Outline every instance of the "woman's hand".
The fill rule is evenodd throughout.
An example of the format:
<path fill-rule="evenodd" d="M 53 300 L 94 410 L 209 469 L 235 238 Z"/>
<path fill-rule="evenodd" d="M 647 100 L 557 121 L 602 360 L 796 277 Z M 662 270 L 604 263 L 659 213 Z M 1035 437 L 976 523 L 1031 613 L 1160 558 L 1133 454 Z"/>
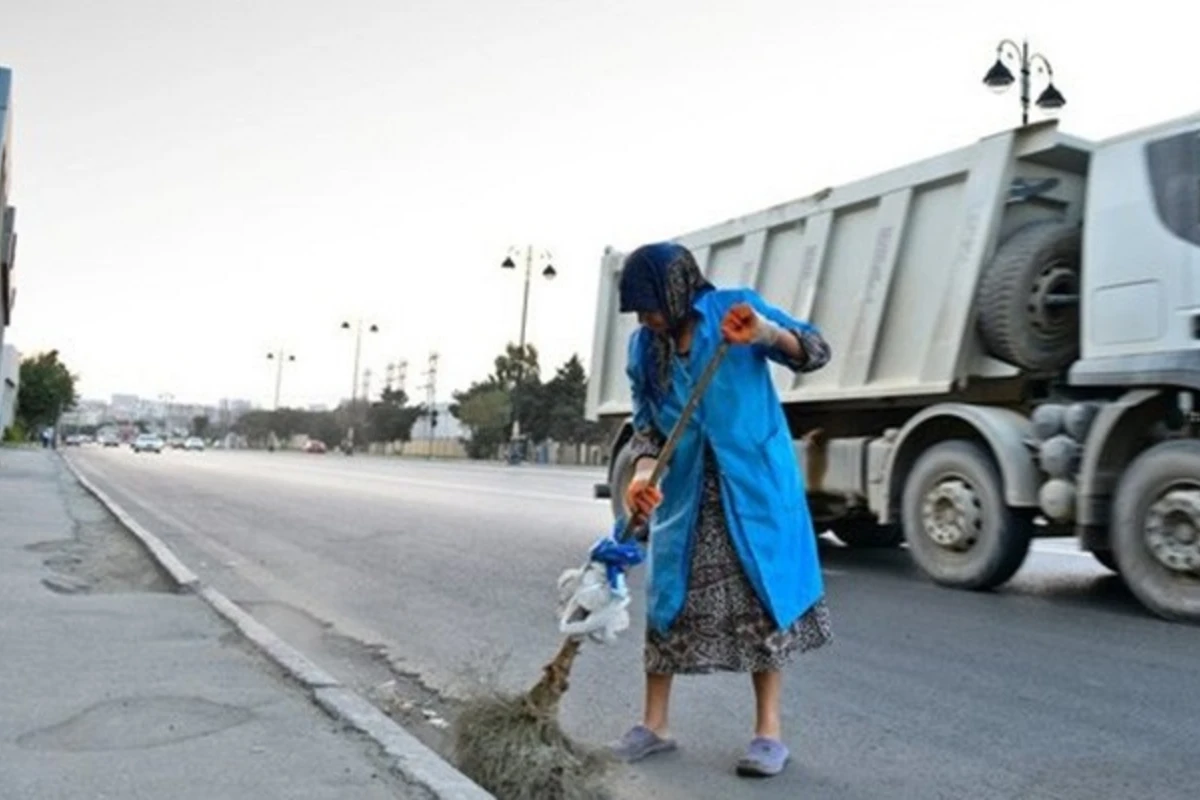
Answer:
<path fill-rule="evenodd" d="M 726 341 L 732 344 L 741 345 L 747 345 L 755 342 L 760 326 L 758 316 L 749 304 L 744 303 L 733 306 L 726 314 L 721 325 L 721 332 Z"/>
<path fill-rule="evenodd" d="M 661 504 L 663 497 L 662 492 L 645 477 L 635 477 L 630 483 L 626 493 L 625 500 L 627 509 L 639 519 L 648 520 L 656 508 Z"/>
<path fill-rule="evenodd" d="M 732 307 L 722 320 L 721 331 L 725 340 L 734 345 L 762 345 L 768 347 L 775 347 L 783 330 L 773 322 L 760 314 L 748 303 L 741 303 Z"/>

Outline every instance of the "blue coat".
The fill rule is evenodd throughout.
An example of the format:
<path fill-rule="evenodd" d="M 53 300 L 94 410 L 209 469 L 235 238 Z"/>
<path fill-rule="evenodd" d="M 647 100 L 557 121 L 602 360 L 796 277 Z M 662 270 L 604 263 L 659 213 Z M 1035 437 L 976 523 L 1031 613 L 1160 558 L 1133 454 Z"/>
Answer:
<path fill-rule="evenodd" d="M 647 563 L 648 623 L 656 630 L 666 632 L 683 609 L 688 582 L 690 558 L 702 492 L 704 443 L 709 442 L 719 466 L 722 499 L 733 544 L 752 586 L 779 628 L 787 628 L 822 596 L 824 590 L 813 525 L 792 438 L 772 378 L 769 362 L 788 364 L 783 353 L 756 346 L 731 346 L 688 426 L 662 480 L 663 501 L 651 519 Z M 658 404 L 651 401 L 642 384 L 643 332 L 635 332 L 630 341 L 627 373 L 631 382 L 636 427 L 652 427 L 665 437 L 679 417 L 691 388 L 721 340 L 720 325 L 725 314 L 735 303 L 750 303 L 760 314 L 791 330 L 816 332 L 814 328 L 765 303 L 751 290 L 717 290 L 704 293 L 694 304 L 699 317 L 687 362 L 675 358 L 671 391 Z"/>

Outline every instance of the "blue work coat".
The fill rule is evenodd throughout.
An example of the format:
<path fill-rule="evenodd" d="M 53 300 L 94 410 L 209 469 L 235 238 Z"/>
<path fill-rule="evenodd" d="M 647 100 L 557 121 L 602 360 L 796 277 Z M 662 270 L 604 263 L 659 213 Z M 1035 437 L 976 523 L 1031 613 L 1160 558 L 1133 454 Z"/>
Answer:
<path fill-rule="evenodd" d="M 779 628 L 787 628 L 822 596 L 824 590 L 813 525 L 792 438 L 771 376 L 770 361 L 787 364 L 784 353 L 755 345 L 731 346 L 687 427 L 662 480 L 663 501 L 651 518 L 647 560 L 648 623 L 657 631 L 666 632 L 684 607 L 702 489 L 704 445 L 709 444 L 719 465 L 721 494 L 732 542 L 752 587 Z M 635 427 L 656 429 L 665 438 L 680 416 L 691 389 L 721 341 L 720 324 L 729 308 L 743 302 L 786 329 L 814 332 L 814 328 L 769 305 L 751 290 L 714 290 L 701 295 L 694 307 L 699 316 L 688 357 L 674 358 L 671 390 L 656 404 L 644 390 L 642 360 L 646 353 L 642 330 L 636 331 L 630 339 L 627 373 L 631 382 Z"/>

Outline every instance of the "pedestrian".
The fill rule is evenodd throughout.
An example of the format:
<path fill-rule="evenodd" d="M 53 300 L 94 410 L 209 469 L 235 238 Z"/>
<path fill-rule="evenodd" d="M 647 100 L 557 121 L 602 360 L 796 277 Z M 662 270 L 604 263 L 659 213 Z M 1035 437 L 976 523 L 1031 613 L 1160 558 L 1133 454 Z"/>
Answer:
<path fill-rule="evenodd" d="M 771 776 L 780 773 L 790 758 L 781 730 L 782 670 L 799 654 L 823 646 L 832 638 L 814 531 L 789 427 L 773 384 L 770 362 L 801 372 L 815 371 L 830 361 L 830 349 L 815 327 L 770 306 L 753 289 L 717 289 L 703 277 L 690 251 L 675 243 L 641 246 L 625 260 L 619 287 L 621 313 L 636 313 L 640 324 L 629 341 L 627 372 L 632 389 L 634 476 L 625 496 L 626 508 L 651 519 L 647 565 L 647 626 L 643 657 L 646 676 L 644 718 L 612 746 L 615 756 L 628 762 L 677 748 L 668 730 L 669 695 L 674 675 L 725 672 L 751 673 L 756 703 L 755 733 L 735 769 L 744 776 Z M 657 488 L 647 483 L 656 455 L 721 337 L 732 343 Z"/>

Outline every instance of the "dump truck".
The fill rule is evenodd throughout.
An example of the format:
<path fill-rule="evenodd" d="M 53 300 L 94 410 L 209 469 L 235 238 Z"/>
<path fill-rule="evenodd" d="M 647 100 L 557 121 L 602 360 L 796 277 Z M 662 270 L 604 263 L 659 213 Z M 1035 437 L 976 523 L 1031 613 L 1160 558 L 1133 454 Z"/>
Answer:
<path fill-rule="evenodd" d="M 802 375 L 772 366 L 817 526 L 853 548 L 905 547 L 925 577 L 942 586 L 981 591 L 1003 585 L 1018 571 L 1035 537 L 1069 537 L 1122 578 L 1147 609 L 1164 618 L 1200 622 L 1200 442 L 1196 394 L 1200 389 L 1200 113 L 1098 142 L 1067 135 L 1054 119 L 996 133 L 956 150 L 676 237 L 692 251 L 708 279 L 718 286 L 753 288 L 772 304 L 817 326 L 833 348 L 826 368 Z M 620 517 L 630 475 L 631 402 L 625 355 L 637 320 L 618 311 L 617 284 L 625 253 L 608 246 L 602 257 L 586 415 L 613 427 L 607 481 L 596 488 Z"/>

